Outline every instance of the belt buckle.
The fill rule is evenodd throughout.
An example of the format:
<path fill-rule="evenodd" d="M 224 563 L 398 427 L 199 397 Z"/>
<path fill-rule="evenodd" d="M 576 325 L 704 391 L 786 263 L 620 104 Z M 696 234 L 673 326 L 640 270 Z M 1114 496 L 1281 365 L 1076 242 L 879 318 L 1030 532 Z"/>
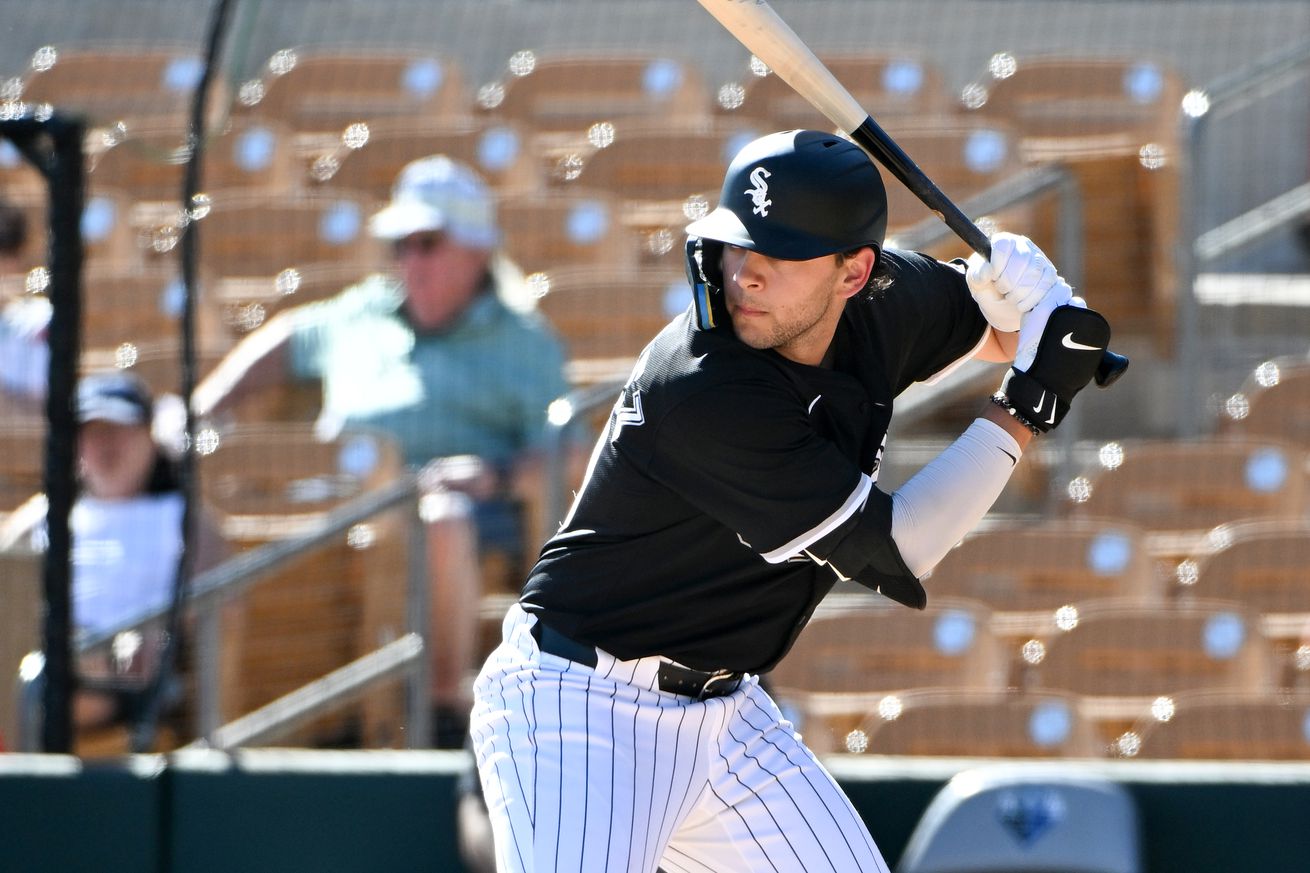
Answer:
<path fill-rule="evenodd" d="M 696 698 L 701 701 L 726 695 L 735 691 L 740 684 L 741 674 L 725 670 L 720 670 L 710 675 L 705 681 Z"/>

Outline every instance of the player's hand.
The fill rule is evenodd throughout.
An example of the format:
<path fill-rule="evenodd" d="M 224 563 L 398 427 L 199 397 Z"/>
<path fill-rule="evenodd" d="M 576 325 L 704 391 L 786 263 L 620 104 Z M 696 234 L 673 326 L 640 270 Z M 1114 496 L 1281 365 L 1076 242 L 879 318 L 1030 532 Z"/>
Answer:
<path fill-rule="evenodd" d="M 1086 308 L 1081 299 L 1074 297 L 1074 303 L 1049 308 L 1041 304 L 1024 317 L 1041 319 L 1042 331 L 1035 345 L 1035 352 L 1021 369 L 1018 359 L 1003 381 L 1001 391 L 1016 416 L 1038 431 L 1045 432 L 1059 425 L 1067 413 L 1074 397 L 1093 377 L 1110 337 L 1110 325 L 1099 313 Z M 1021 343 L 1025 332 L 1037 322 L 1031 321 L 1021 328 Z"/>
<path fill-rule="evenodd" d="M 1066 302 L 1072 293 L 1051 262 L 1032 241 L 1025 237 L 1007 233 L 999 233 L 992 240 L 990 259 L 976 253 L 970 257 L 966 270 L 966 279 L 972 295 L 990 324 L 999 331 L 1012 332 L 1020 329 L 1022 317 L 1053 293 L 1064 296 L 1060 303 Z"/>

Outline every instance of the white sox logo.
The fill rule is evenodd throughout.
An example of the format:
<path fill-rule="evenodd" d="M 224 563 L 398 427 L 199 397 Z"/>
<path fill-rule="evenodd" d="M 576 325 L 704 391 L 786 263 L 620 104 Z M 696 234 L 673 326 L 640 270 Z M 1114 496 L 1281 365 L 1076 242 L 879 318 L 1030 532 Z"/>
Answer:
<path fill-rule="evenodd" d="M 772 175 L 762 166 L 754 168 L 749 177 L 754 187 L 745 191 L 751 198 L 754 205 L 753 213 L 767 217 L 769 208 L 773 203 L 768 198 L 768 186 L 765 180 Z"/>

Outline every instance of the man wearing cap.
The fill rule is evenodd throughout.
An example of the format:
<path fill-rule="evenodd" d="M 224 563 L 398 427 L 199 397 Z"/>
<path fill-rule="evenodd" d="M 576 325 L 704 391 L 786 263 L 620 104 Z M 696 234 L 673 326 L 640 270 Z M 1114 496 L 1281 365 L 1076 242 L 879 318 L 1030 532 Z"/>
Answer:
<path fill-rule="evenodd" d="M 330 436 L 349 426 L 383 429 L 397 439 L 409 465 L 426 468 L 424 482 L 443 491 L 442 499 L 428 502 L 438 516 L 430 527 L 429 557 L 434 566 L 433 616 L 441 622 L 435 634 L 434 689 L 440 723 L 463 722 L 467 704 L 464 678 L 473 665 L 477 606 L 481 589 L 467 518 L 472 511 L 481 548 L 505 552 L 518 572 L 523 533 L 518 495 L 528 494 L 537 471 L 532 454 L 544 432 L 547 405 L 567 391 L 561 343 L 541 317 L 510 304 L 521 297 L 520 276 L 498 252 L 500 238 L 492 193 L 472 169 L 441 154 L 412 162 L 399 173 L 390 203 L 370 219 L 370 233 L 393 246 L 395 271 L 372 276 L 333 298 L 283 312 L 243 340 L 193 394 L 198 415 L 221 413 L 231 402 L 261 388 L 295 379 L 320 379 L 323 388 L 319 430 Z M 461 741 L 463 724 L 451 724 L 441 743 Z"/>
<path fill-rule="evenodd" d="M 833 584 L 852 581 L 913 608 L 926 606 L 920 579 L 989 510 L 1034 434 L 1057 424 L 1074 393 L 1091 379 L 1109 332 L 1099 314 L 1067 304 L 1073 293 L 1029 240 L 1004 234 L 993 241 L 993 257 L 964 266 L 884 247 L 886 199 L 879 173 L 863 150 L 841 137 L 817 131 L 787 131 L 746 144 L 730 164 L 716 210 L 688 227 L 687 260 L 693 303 L 644 349 L 593 451 L 586 477 L 560 530 L 547 544 L 476 683 L 471 730 L 501 870 L 879 871 L 888 869 L 863 821 L 757 680 L 783 657 Z M 893 494 L 876 487 L 895 397 L 911 383 L 934 378 L 968 357 L 1007 362 L 1025 348 L 1002 388 L 957 441 Z M 1020 407 L 1013 395 L 1033 384 L 1044 385 L 1043 400 Z M 1079 348 L 1061 345 L 1066 330 Z"/>

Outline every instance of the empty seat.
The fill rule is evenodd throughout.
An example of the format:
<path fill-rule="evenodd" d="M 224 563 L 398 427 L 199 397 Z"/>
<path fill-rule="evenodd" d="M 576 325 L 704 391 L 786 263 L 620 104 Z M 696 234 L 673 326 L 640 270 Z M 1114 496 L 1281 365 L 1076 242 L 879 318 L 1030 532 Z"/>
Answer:
<path fill-rule="evenodd" d="M 866 718 L 841 741 L 846 752 L 891 755 L 968 757 L 975 756 L 1022 757 L 1094 757 L 1104 753 L 1088 720 L 1083 716 L 1076 696 L 1055 692 L 1018 693 L 1013 691 L 966 689 L 920 689 L 888 694 L 867 712 Z"/>
<path fill-rule="evenodd" d="M 160 202 L 174 209 L 180 204 L 187 164 L 191 156 L 186 133 L 175 128 L 133 124 L 105 134 L 99 148 L 90 156 L 88 180 L 92 190 L 108 189 L 129 192 L 134 201 Z M 208 132 L 202 141 L 203 155 L 200 193 L 213 190 L 253 188 L 271 196 L 289 191 L 296 180 L 296 164 L 290 132 L 276 121 L 246 120 L 229 120 L 221 127 Z"/>
<path fill-rule="evenodd" d="M 1289 760 L 1310 760 L 1310 694 L 1266 693 L 1247 691 L 1224 691 L 1175 695 L 1153 707 L 1152 713 L 1144 717 L 1115 742 L 1114 752 L 1123 757 L 1204 760 L 1211 759 L 1284 761 Z"/>
<path fill-rule="evenodd" d="M 1305 511 L 1307 498 L 1305 452 L 1287 443 L 1216 438 L 1191 440 L 1141 440 L 1107 443 L 1099 449 L 1096 468 L 1074 479 L 1068 486 L 1069 509 L 1074 516 L 1118 519 L 1135 525 L 1148 532 L 1148 547 L 1156 556 L 1177 560 L 1201 549 L 1208 531 L 1216 525 L 1251 517 L 1298 517 Z"/>
<path fill-rule="evenodd" d="M 1272 649 L 1262 635 L 1258 619 L 1237 602 L 1203 601 L 1150 608 L 1137 601 L 1091 601 L 1059 609 L 1052 617 L 1049 631 L 1024 643 L 1020 650 L 1027 669 L 1025 683 L 1028 688 L 1070 692 L 1084 697 L 1084 710 L 1099 723 L 1103 737 L 1116 736 L 1123 726 L 1147 711 L 1155 698 L 1187 691 L 1210 689 L 1266 689 L 1273 686 Z"/>
<path fill-rule="evenodd" d="M 540 56 L 531 51 L 522 51 L 510 58 L 503 78 L 480 87 L 476 99 L 478 109 L 489 117 L 514 120 L 533 133 L 564 133 L 575 137 L 597 122 L 615 123 L 628 119 L 657 120 L 662 126 L 687 128 L 705 125 L 711 120 L 709 91 L 697 66 L 677 58 L 632 54 Z"/>
<path fill-rule="evenodd" d="M 1150 57 L 1098 58 L 1023 58 L 1004 53 L 992 57 L 986 78 L 965 88 L 962 98 L 965 111 L 1010 125 L 1021 137 L 1026 161 L 1034 163 L 1058 162 L 1070 168 L 1081 187 L 1085 251 L 1116 252 L 1086 271 L 1081 290 L 1091 306 L 1105 313 L 1117 330 L 1148 334 L 1168 349 L 1174 325 L 1173 249 L 1177 235 L 1177 202 L 1180 159 L 1176 130 L 1184 84 L 1175 72 Z M 1049 252 L 1054 244 L 1054 212 L 1032 235 Z"/>
<path fill-rule="evenodd" d="M 897 868 L 900 873 L 999 873 L 1073 871 L 1080 873 L 1142 873 L 1146 868 L 1143 856 L 1141 824 L 1132 795 L 1126 787 L 1103 777 L 1035 763 L 1001 765 L 968 769 L 955 775 L 931 801 L 909 839 Z"/>
<path fill-rule="evenodd" d="M 22 76 L 20 100 L 29 104 L 48 104 L 63 110 L 85 114 L 93 126 L 106 127 L 125 119 L 151 119 L 153 123 L 169 123 L 184 131 L 189 115 L 194 92 L 203 74 L 203 58 L 195 46 L 105 42 L 63 46 L 47 45 L 38 49 L 31 58 L 28 71 Z M 221 106 L 226 102 L 220 77 L 213 82 L 218 97 L 211 96 L 211 106 Z"/>
<path fill-rule="evenodd" d="M 1239 390 L 1226 400 L 1220 426 L 1225 434 L 1258 439 L 1266 438 L 1295 443 L 1303 447 L 1310 447 L 1310 357 L 1298 356 L 1277 358 L 1262 363 L 1252 371 Z"/>
<path fill-rule="evenodd" d="M 593 266 L 630 267 L 636 265 L 637 243 L 633 232 L 624 226 L 618 201 L 606 192 L 576 190 L 566 193 L 539 194 L 501 198 L 497 207 L 504 247 L 510 258 L 527 274 L 569 266 L 589 265 Z"/>
<path fill-rule="evenodd" d="M 820 54 L 820 59 L 862 107 L 885 127 L 895 132 L 902 121 L 952 113 L 955 105 L 940 70 L 932 63 L 911 55 L 867 52 L 850 54 L 829 52 Z M 779 76 L 753 56 L 749 67 L 737 80 L 725 83 L 718 90 L 716 112 L 735 121 L 745 119 L 771 130 L 802 128 L 833 130 L 833 123 Z"/>
<path fill-rule="evenodd" d="M 996 611 L 992 626 L 1004 635 L 1034 631 L 1038 624 L 1047 622 L 1052 611 L 1064 605 L 1102 597 L 1137 597 L 1148 603 L 1161 604 L 1164 600 L 1163 576 L 1156 574 L 1146 549 L 1143 532 L 1134 525 L 1103 519 L 1069 519 L 1035 523 L 1030 522 L 1002 523 L 976 531 L 947 553 L 923 582 L 933 597 L 964 597 L 984 603 Z"/>
<path fill-rule="evenodd" d="M 690 294 L 685 275 L 665 270 L 640 270 L 617 273 L 609 268 L 547 270 L 532 278 L 534 289 L 539 295 L 538 308 L 559 333 L 566 346 L 570 380 L 575 383 L 592 383 L 627 374 L 642 350 L 670 319 L 689 304 Z"/>
<path fill-rule="evenodd" d="M 391 118 L 454 122 L 467 116 L 469 108 L 463 75 L 457 61 L 429 53 L 386 50 L 313 48 L 303 46 L 280 49 L 270 57 L 259 76 L 242 84 L 236 97 L 244 112 L 284 123 L 316 144 L 335 139 L 351 124 Z"/>
<path fill-rule="evenodd" d="M 498 123 L 484 126 L 465 124 L 456 126 L 423 120 L 385 119 L 360 125 L 345 135 L 331 149 L 315 156 L 309 169 L 309 184 L 327 188 L 361 192 L 377 200 L 388 200 L 397 177 L 407 163 L 427 156 L 443 154 L 473 167 L 497 192 L 506 193 L 536 190 L 539 186 L 538 169 L 523 132 L 510 123 Z"/>
<path fill-rule="evenodd" d="M 403 632 L 393 617 L 404 593 L 405 527 L 393 511 L 370 518 L 265 575 L 241 597 L 240 608 L 225 614 L 225 663 L 222 698 L 227 719 L 248 712 L 339 667 Z M 200 459 L 200 479 L 205 502 L 214 510 L 224 536 L 240 549 L 307 533 L 322 522 L 328 512 L 395 480 L 403 467 L 398 450 L 390 438 L 372 432 L 348 432 L 333 440 L 319 440 L 308 426 L 272 425 L 237 429 L 217 436 L 217 445 Z M 306 741 L 329 741 L 348 728 L 350 712 L 324 718 L 295 736 Z M 395 703 L 392 695 L 384 695 L 388 711 Z"/>
<path fill-rule="evenodd" d="M 26 655 L 41 648 L 42 629 L 41 622 L 43 599 L 42 583 L 43 555 L 26 550 L 0 551 L 0 616 L 0 679 L 5 693 L 0 694 L 0 750 L 18 751 L 19 731 L 17 700 L 14 690 L 18 682 L 19 666 Z"/>
<path fill-rule="evenodd" d="M 331 297 L 363 279 L 368 271 L 352 264 L 308 264 L 298 267 L 289 267 L 273 275 L 240 275 L 215 277 L 207 291 L 212 305 L 220 312 L 224 327 L 232 336 L 240 336 L 257 328 L 278 312 L 291 307 Z"/>
<path fill-rule="evenodd" d="M 367 220 L 374 204 L 343 192 L 307 192 L 270 198 L 262 194 L 240 191 L 213 191 L 209 211 L 196 225 L 200 240 L 200 263 L 207 274 L 223 276 L 274 276 L 286 269 L 328 263 L 367 269 L 383 262 L 383 250 L 367 235 Z"/>
<path fill-rule="evenodd" d="M 139 265 L 142 259 L 136 232 L 131 223 L 132 199 L 124 191 L 104 189 L 86 194 L 79 228 L 82 238 L 84 267 L 126 268 Z M 27 236 L 21 258 L 22 264 L 49 267 L 49 228 L 48 199 L 44 193 L 19 192 L 10 199 L 12 203 L 24 211 L 27 221 Z"/>
<path fill-rule="evenodd" d="M 769 675 L 769 682 L 780 700 L 795 710 L 808 743 L 818 752 L 839 748 L 843 739 L 888 692 L 924 687 L 999 689 L 1005 684 L 1004 657 L 1000 641 L 989 631 L 990 612 L 981 605 L 965 601 L 937 600 L 925 612 L 913 611 L 871 595 L 830 595 L 794 644 L 793 648 Z"/>
<path fill-rule="evenodd" d="M 0 519 L 18 507 L 34 494 L 43 490 L 43 480 L 45 449 L 45 426 L 43 421 L 31 421 L 23 423 L 5 421 L 0 428 Z"/>
<path fill-rule="evenodd" d="M 185 306 L 186 292 L 181 277 L 171 270 L 157 268 L 128 270 L 87 270 L 83 277 L 82 313 L 82 341 L 85 348 L 115 348 L 124 343 L 144 345 L 181 340 L 181 322 Z M 198 343 L 208 350 L 215 351 L 225 344 L 218 313 L 202 290 L 198 289 L 198 298 L 193 307 L 195 336 Z"/>

